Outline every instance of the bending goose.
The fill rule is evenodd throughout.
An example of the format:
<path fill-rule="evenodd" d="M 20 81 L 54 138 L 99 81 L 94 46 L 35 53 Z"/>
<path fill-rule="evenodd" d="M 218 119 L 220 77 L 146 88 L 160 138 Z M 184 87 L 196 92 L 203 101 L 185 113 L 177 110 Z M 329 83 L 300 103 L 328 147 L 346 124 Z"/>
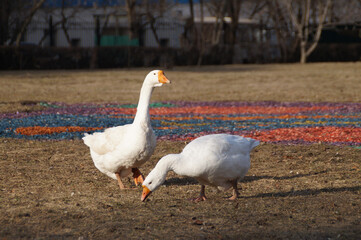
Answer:
<path fill-rule="evenodd" d="M 206 200 L 205 191 L 205 185 L 210 185 L 218 188 L 222 190 L 227 190 L 232 187 L 233 189 L 233 196 L 229 199 L 234 201 L 239 195 L 237 188 L 237 183 L 248 171 L 250 167 L 250 151 L 259 144 L 259 141 L 253 139 L 235 135 L 223 134 L 214 134 L 200 137 L 194 140 L 187 145 L 180 154 L 170 154 L 163 157 L 159 161 L 143 182 L 143 191 L 141 199 L 143 201 L 164 182 L 168 171 L 173 171 L 177 174 L 195 178 L 201 185 L 200 197 L 194 199 L 196 202 Z"/>
<path fill-rule="evenodd" d="M 90 135 L 86 133 L 83 139 L 84 143 L 90 148 L 90 153 L 95 166 L 103 173 L 112 178 L 118 181 L 120 189 L 125 189 L 121 179 L 132 173 L 136 185 L 143 182 L 144 178 L 138 168 L 151 157 L 154 151 L 156 144 L 156 137 L 150 124 L 149 107 L 150 100 L 154 87 L 159 87 L 166 83 L 170 83 L 161 70 L 153 70 L 146 76 L 141 89 L 137 110 L 133 123 L 131 124 L 109 128 L 102 132 L 97 132 Z"/>

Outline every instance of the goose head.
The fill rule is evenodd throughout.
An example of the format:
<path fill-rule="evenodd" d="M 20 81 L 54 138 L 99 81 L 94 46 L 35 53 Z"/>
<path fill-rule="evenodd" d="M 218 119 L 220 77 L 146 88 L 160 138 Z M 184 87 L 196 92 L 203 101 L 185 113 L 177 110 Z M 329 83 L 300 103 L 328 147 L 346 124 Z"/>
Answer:
<path fill-rule="evenodd" d="M 174 162 L 178 162 L 180 158 L 180 154 L 168 154 L 160 159 L 154 168 L 148 175 L 144 181 L 142 185 L 143 189 L 141 200 L 145 201 L 148 196 L 164 183 L 167 175 L 168 171 L 173 170 L 174 170 Z"/>
<path fill-rule="evenodd" d="M 156 170 L 152 170 L 148 176 L 147 176 L 142 185 L 143 190 L 141 200 L 144 201 L 145 201 L 148 196 L 154 191 L 165 181 L 165 175 L 163 174 L 161 174 Z M 164 176 L 160 176 L 163 175 L 164 175 Z"/>
<path fill-rule="evenodd" d="M 147 75 L 144 82 L 145 82 L 153 87 L 159 87 L 165 84 L 171 83 L 164 74 L 165 73 L 161 70 L 154 70 L 147 74 Z"/>

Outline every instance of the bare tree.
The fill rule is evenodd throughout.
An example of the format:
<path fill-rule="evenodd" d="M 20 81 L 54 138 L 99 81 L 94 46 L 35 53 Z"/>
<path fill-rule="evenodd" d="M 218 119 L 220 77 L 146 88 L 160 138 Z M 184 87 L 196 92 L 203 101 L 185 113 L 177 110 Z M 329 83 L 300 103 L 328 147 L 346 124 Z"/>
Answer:
<path fill-rule="evenodd" d="M 204 1 L 202 0 L 200 0 L 200 16 L 201 14 L 200 21 L 200 30 L 199 45 L 200 51 L 197 63 L 197 66 L 199 66 L 201 65 L 205 49 L 204 32 L 203 26 L 204 28 Z"/>
<path fill-rule="evenodd" d="M 277 45 L 279 49 L 281 56 L 282 60 L 285 62 L 289 60 L 289 57 L 293 55 L 296 49 L 299 44 L 299 39 L 294 36 L 295 29 L 287 13 L 286 7 L 284 5 L 280 4 L 279 0 L 270 0 L 266 1 L 268 13 L 272 21 L 271 25 L 276 35 L 277 41 Z"/>
<path fill-rule="evenodd" d="M 236 42 L 237 33 L 239 22 L 239 17 L 242 1 L 238 0 L 230 0 L 228 1 L 227 2 L 227 11 L 228 15 L 231 19 L 231 21 L 229 31 L 229 43 L 233 48 Z"/>
<path fill-rule="evenodd" d="M 147 20 L 147 21 L 149 24 L 153 34 L 158 46 L 160 47 L 160 41 L 157 32 L 156 25 L 155 27 L 156 20 L 156 16 L 152 13 L 151 9 L 151 5 L 148 0 L 145 0 L 145 7 L 146 11 L 145 13 Z"/>
<path fill-rule="evenodd" d="M 182 37 L 183 43 L 183 48 L 190 49 L 194 48 L 197 42 L 197 30 L 195 25 L 195 21 L 194 6 L 193 0 L 189 0 L 189 5 L 190 15 L 188 19 L 186 19 L 184 30 Z"/>
<path fill-rule="evenodd" d="M 259 0 L 255 1 L 253 8 L 252 7 L 251 11 L 249 15 L 249 18 L 252 19 L 258 14 L 266 7 L 267 3 L 270 0 Z"/>
<path fill-rule="evenodd" d="M 214 25 L 212 30 L 211 41 L 211 45 L 218 45 L 220 42 L 224 24 L 224 19 L 226 12 L 226 0 L 210 0 L 207 5 L 209 13 L 215 17 Z"/>
<path fill-rule="evenodd" d="M 136 11 L 137 0 L 126 0 L 125 3 L 126 3 L 125 6 L 127 14 L 129 29 L 129 33 L 130 39 L 138 37 L 139 29 L 139 16 Z"/>
<path fill-rule="evenodd" d="M 194 7 L 193 0 L 189 0 L 190 14 L 190 19 L 191 27 L 195 26 L 194 25 Z"/>
<path fill-rule="evenodd" d="M 70 37 L 68 31 L 67 24 L 68 16 L 65 15 L 65 0 L 62 0 L 61 15 L 61 26 L 67 41 L 69 46 L 71 47 L 72 46 Z"/>
<path fill-rule="evenodd" d="M 334 1 L 336 0 L 332 1 L 330 7 L 328 17 L 332 23 L 340 22 L 344 23 L 348 23 L 359 22 L 361 21 L 361 0 L 348 0 L 346 5 L 344 1 Z"/>
<path fill-rule="evenodd" d="M 159 38 L 158 35 L 156 27 L 157 20 L 163 16 L 163 13 L 172 5 L 166 4 L 165 0 L 158 1 L 154 3 L 152 3 L 148 0 L 144 0 L 142 8 L 144 13 L 146 17 L 146 21 L 142 24 L 146 24 L 145 25 L 149 24 L 151 30 L 156 41 L 158 46 L 161 47 L 161 43 Z M 143 14 L 143 13 L 139 13 L 139 14 Z"/>
<path fill-rule="evenodd" d="M 299 41 L 300 53 L 300 63 L 306 63 L 308 56 L 313 52 L 317 45 L 321 35 L 322 30 L 327 14 L 329 8 L 332 0 L 326 0 L 326 4 L 324 1 L 320 0 L 317 1 L 317 5 L 313 4 L 311 6 L 311 0 L 303 0 L 299 1 L 287 1 L 287 8 L 293 24 L 296 26 L 297 32 L 297 37 Z M 313 28 L 314 25 L 315 30 L 315 34 L 311 43 L 310 41 L 310 33 Z M 313 23 L 312 18 L 311 13 L 313 16 Z"/>
<path fill-rule="evenodd" d="M 30 10 L 28 15 L 22 23 L 19 31 L 16 38 L 16 46 L 19 46 L 24 33 L 25 33 L 27 27 L 30 23 L 37 10 L 44 4 L 45 0 L 40 0 L 36 1 L 34 0 L 34 2 L 32 7 Z"/>
<path fill-rule="evenodd" d="M 76 15 L 81 11 L 81 7 L 80 5 L 69 7 L 67 9 L 67 1 L 65 0 L 61 0 L 60 7 L 61 8 L 44 8 L 43 10 L 45 14 L 43 16 L 45 17 L 44 21 L 50 26 L 51 24 L 51 27 L 49 27 L 49 31 L 44 31 L 44 34 L 38 43 L 40 47 L 46 39 L 51 33 L 50 32 L 51 28 L 56 30 L 60 25 L 60 27 L 64 34 L 66 41 L 67 42 L 69 47 L 72 47 L 71 36 L 70 38 L 69 29 L 69 22 L 70 22 L 75 19 Z M 57 0 L 53 0 L 55 4 Z"/>

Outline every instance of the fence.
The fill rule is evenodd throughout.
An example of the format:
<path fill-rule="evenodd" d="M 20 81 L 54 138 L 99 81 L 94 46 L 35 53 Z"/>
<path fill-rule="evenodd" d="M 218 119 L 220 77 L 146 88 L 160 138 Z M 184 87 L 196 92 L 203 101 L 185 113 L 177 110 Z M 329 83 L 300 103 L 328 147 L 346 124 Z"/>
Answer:
<path fill-rule="evenodd" d="M 196 49 L 155 48 L 141 47 L 98 47 L 90 48 L 74 47 L 68 48 L 22 46 L 18 48 L 14 47 L 0 47 L 0 69 L 5 70 L 30 69 L 73 69 L 98 68 L 148 67 L 159 66 L 168 68 L 174 66 L 197 65 L 200 52 Z M 260 46 L 258 44 L 241 47 L 239 51 L 243 49 L 249 53 L 242 55 L 248 58 L 241 58 L 235 61 L 235 58 L 240 56 L 238 51 L 232 53 L 233 49 L 228 46 L 218 46 L 208 49 L 204 54 L 202 64 L 209 65 L 240 63 L 264 63 L 277 62 L 277 59 L 271 58 L 267 51 L 271 51 L 276 46 Z M 308 60 L 309 62 L 330 61 L 361 61 L 361 44 L 356 43 L 354 44 L 319 44 L 315 51 L 311 55 Z M 296 54 L 290 62 L 297 62 L 298 58 Z"/>

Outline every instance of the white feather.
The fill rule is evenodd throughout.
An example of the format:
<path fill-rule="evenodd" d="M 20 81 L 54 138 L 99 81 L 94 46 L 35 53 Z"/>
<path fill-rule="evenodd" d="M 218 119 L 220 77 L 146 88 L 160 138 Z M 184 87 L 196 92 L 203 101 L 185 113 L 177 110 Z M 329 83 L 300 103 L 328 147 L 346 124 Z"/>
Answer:
<path fill-rule="evenodd" d="M 84 143 L 90 148 L 90 152 L 95 166 L 103 173 L 116 180 L 115 172 L 119 172 L 121 177 L 125 177 L 131 173 L 131 169 L 140 166 L 150 158 L 154 151 L 156 144 L 156 137 L 150 123 L 149 108 L 150 98 L 154 87 L 159 86 L 159 70 L 154 70 L 147 75 L 142 86 L 136 114 L 133 124 L 128 124 L 123 126 L 119 126 L 106 129 L 104 132 L 98 132 L 91 134 L 86 134 L 83 138 Z M 161 75 L 163 76 L 163 71 Z"/>
<path fill-rule="evenodd" d="M 253 139 L 240 136 L 225 134 L 214 134 L 197 138 L 187 145 L 180 154 L 170 154 L 162 158 L 146 178 L 143 184 L 151 191 L 157 189 L 165 180 L 168 171 L 173 171 L 177 174 L 184 176 L 192 177 L 196 179 L 203 185 L 209 185 L 217 187 L 222 190 L 228 190 L 232 185 L 231 181 L 243 179 L 250 167 L 250 151 L 259 144 L 259 141 Z"/>

